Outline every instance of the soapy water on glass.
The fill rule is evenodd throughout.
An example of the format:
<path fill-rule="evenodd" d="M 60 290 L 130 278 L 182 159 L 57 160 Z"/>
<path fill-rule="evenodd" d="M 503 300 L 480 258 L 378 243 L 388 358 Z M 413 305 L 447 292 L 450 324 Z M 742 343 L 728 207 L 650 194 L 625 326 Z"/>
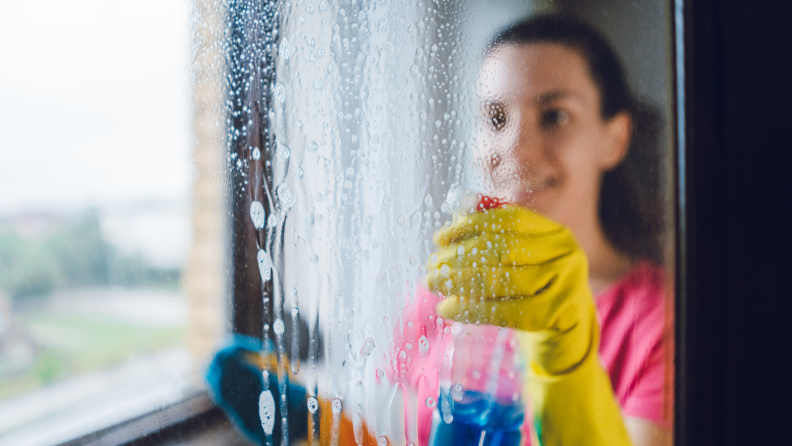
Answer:
<path fill-rule="evenodd" d="M 307 403 L 307 407 L 310 413 L 315 413 L 318 409 L 318 401 L 315 397 L 311 396 L 310 398 L 309 396 Z"/>
<path fill-rule="evenodd" d="M 524 407 L 518 392 L 511 393 L 510 398 L 500 398 L 493 394 L 464 388 L 462 384 L 458 382 L 451 385 L 446 394 L 441 392 L 438 403 L 431 398 L 426 400 L 427 407 L 435 408 L 430 444 L 437 446 L 518 446 L 521 441 L 521 427 L 524 416 Z M 507 203 L 499 199 L 479 194 L 466 196 L 460 188 L 452 188 L 447 200 L 454 212 L 461 210 L 475 212 L 481 212 L 497 208 Z M 455 322 L 451 326 L 450 332 L 456 337 L 461 332 L 462 324 Z M 459 256 L 465 255 L 465 249 L 460 247 L 456 250 Z M 446 264 L 439 270 L 444 274 L 450 273 Z M 482 378 L 481 373 L 474 370 L 471 376 Z M 474 247 L 469 254 L 476 255 L 479 251 Z M 450 278 L 445 285 L 450 289 L 452 285 Z M 432 256 L 431 261 L 436 262 L 436 257 Z M 514 377 L 514 373 L 509 373 L 510 378 Z"/>

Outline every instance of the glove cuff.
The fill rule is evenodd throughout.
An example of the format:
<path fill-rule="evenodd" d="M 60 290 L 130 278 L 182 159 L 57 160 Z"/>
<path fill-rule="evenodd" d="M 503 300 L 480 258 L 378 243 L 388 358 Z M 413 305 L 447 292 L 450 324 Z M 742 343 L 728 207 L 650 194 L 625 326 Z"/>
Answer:
<path fill-rule="evenodd" d="M 624 424 L 619 405 L 615 398 L 609 378 L 602 366 L 598 357 L 599 328 L 592 310 L 585 324 L 579 324 L 566 333 L 521 333 L 523 343 L 527 341 L 529 350 L 556 351 L 568 348 L 575 350 L 585 344 L 584 354 L 575 357 L 571 354 L 541 357 L 530 353 L 531 363 L 527 374 L 525 387 L 528 391 L 533 411 L 533 425 L 538 445 L 547 446 L 582 444 L 593 446 L 629 446 L 631 443 Z"/>

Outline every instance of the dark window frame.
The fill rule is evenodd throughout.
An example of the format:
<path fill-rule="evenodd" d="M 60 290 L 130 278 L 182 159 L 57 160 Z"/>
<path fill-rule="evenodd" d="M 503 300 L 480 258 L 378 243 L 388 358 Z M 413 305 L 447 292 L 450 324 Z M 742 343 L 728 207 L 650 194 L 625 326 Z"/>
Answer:
<path fill-rule="evenodd" d="M 786 130 L 792 120 L 792 89 L 792 66 L 784 58 L 783 43 L 792 41 L 789 3 L 764 1 L 744 2 L 733 0 L 669 0 L 669 8 L 674 8 L 676 96 L 676 179 L 675 442 L 676 446 L 756 444 L 789 444 L 792 440 L 785 426 L 792 414 L 792 389 L 783 357 L 787 340 L 792 340 L 792 308 L 787 277 L 792 269 L 792 175 L 784 174 L 783 167 L 792 165 L 792 149 Z M 231 271 L 232 331 L 261 338 L 264 315 L 272 310 L 262 305 L 262 289 L 256 262 L 255 240 L 261 237 L 249 221 L 250 193 L 239 193 L 250 173 L 260 179 L 267 164 L 260 164 L 232 170 L 230 226 L 232 235 Z M 92 444 L 158 444 L 207 427 L 215 417 L 223 417 L 204 397 L 203 402 L 187 401 L 66 444 L 70 446 Z M 229 148 L 240 156 L 251 146 L 267 140 L 266 101 L 248 109 L 259 126 Z M 98 438 L 111 439 L 120 432 L 138 432 L 125 440 L 91 443 Z M 256 72 L 254 77 L 270 85 L 272 73 Z M 277 30 L 270 28 L 261 45 L 268 46 Z M 263 184 L 253 182 L 254 194 L 263 194 Z M 273 1 L 263 1 L 261 8 L 272 7 Z M 257 97 L 270 97 L 265 89 Z M 234 110 L 242 110 L 242 104 L 234 104 Z M 262 162 L 270 155 L 263 150 Z"/>

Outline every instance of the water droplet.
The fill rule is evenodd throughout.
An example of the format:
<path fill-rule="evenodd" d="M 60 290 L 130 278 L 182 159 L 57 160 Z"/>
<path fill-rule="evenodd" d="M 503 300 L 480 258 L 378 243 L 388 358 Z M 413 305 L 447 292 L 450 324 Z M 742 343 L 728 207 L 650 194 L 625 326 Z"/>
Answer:
<path fill-rule="evenodd" d="M 418 341 L 419 351 L 421 355 L 426 355 L 428 352 L 430 347 L 430 343 L 428 339 L 425 335 L 422 335 L 419 339 Z"/>
<path fill-rule="evenodd" d="M 386 194 L 383 200 L 383 205 L 384 207 L 389 208 L 392 204 L 392 200 L 390 196 Z"/>
<path fill-rule="evenodd" d="M 310 413 L 315 413 L 318 409 L 318 399 L 312 396 L 308 398 L 307 402 L 307 406 Z"/>
<path fill-rule="evenodd" d="M 308 3 L 306 6 L 306 11 L 309 13 L 313 13 L 314 11 L 314 7 L 312 3 Z"/>
<path fill-rule="evenodd" d="M 260 158 L 261 153 L 259 148 L 254 148 L 252 152 L 252 158 L 255 160 L 259 160 Z"/>
<path fill-rule="evenodd" d="M 349 324 L 353 321 L 354 315 L 354 311 L 350 309 L 347 309 L 344 314 L 344 319 L 347 324 Z"/>
<path fill-rule="evenodd" d="M 382 446 L 386 446 L 388 445 L 388 441 L 387 437 L 383 436 L 382 435 L 379 439 L 379 445 Z"/>
<path fill-rule="evenodd" d="M 294 197 L 290 188 L 287 183 L 281 183 L 276 189 L 276 193 L 281 204 L 284 209 L 290 209 L 294 204 Z"/>
<path fill-rule="evenodd" d="M 304 176 L 304 172 L 302 168 L 300 167 L 298 167 L 295 171 L 295 175 L 297 178 L 301 178 Z"/>
<path fill-rule="evenodd" d="M 378 368 L 376 372 L 377 376 L 381 379 L 384 379 L 386 375 L 385 371 L 383 370 L 384 369 Z"/>
<path fill-rule="evenodd" d="M 284 103 L 286 98 L 285 92 L 285 88 L 283 83 L 277 83 L 275 87 L 275 94 L 276 98 L 280 103 Z"/>
<path fill-rule="evenodd" d="M 313 263 L 317 263 L 318 261 L 318 255 L 314 254 L 310 256 L 310 261 Z"/>
<path fill-rule="evenodd" d="M 436 406 L 436 402 L 433 397 L 428 397 L 426 400 L 426 406 L 431 409 L 435 408 Z"/>
<path fill-rule="evenodd" d="M 400 266 L 399 262 L 393 262 L 392 264 L 392 268 L 394 271 L 398 271 L 400 270 Z"/>
<path fill-rule="evenodd" d="M 261 392 L 259 399 L 259 414 L 262 427 L 264 431 L 267 435 L 271 435 L 275 424 L 275 402 L 271 392 L 268 389 Z"/>
<path fill-rule="evenodd" d="M 252 201 L 250 208 L 250 216 L 255 228 L 260 229 L 264 227 L 264 218 L 265 212 L 262 203 L 258 201 Z"/>
<path fill-rule="evenodd" d="M 449 274 L 450 270 L 449 266 L 444 264 L 440 269 L 441 273 L 445 275 Z"/>
<path fill-rule="evenodd" d="M 334 413 L 339 414 L 342 412 L 343 408 L 343 404 L 342 400 L 338 398 L 334 398 L 331 405 L 333 414 Z"/>
<path fill-rule="evenodd" d="M 258 250 L 257 258 L 258 264 L 262 281 L 266 282 L 271 279 L 271 268 L 272 266 L 270 256 L 262 249 Z"/>
<path fill-rule="evenodd" d="M 277 225 L 279 221 L 277 216 L 273 213 L 274 214 L 270 214 L 267 220 L 267 223 L 268 227 L 272 227 L 270 228 L 277 226 Z"/>
<path fill-rule="evenodd" d="M 308 143 L 307 150 L 310 151 L 315 151 L 318 149 L 318 145 L 315 141 L 311 141 Z"/>
<path fill-rule="evenodd" d="M 282 40 L 280 47 L 280 55 L 283 59 L 288 60 L 290 56 L 290 45 L 288 40 L 284 37 Z"/>
<path fill-rule="evenodd" d="M 461 401 L 464 395 L 464 391 L 462 386 L 461 383 L 458 383 L 451 387 L 450 393 L 452 397 L 456 402 Z"/>
<path fill-rule="evenodd" d="M 279 335 L 284 333 L 285 329 L 284 322 L 280 319 L 276 319 L 276 320 L 273 325 L 273 330 L 275 334 Z"/>
<path fill-rule="evenodd" d="M 424 200 L 424 202 L 426 205 L 427 206 L 432 206 L 433 202 L 431 195 L 427 194 Z"/>
<path fill-rule="evenodd" d="M 454 418 L 450 408 L 450 403 L 444 400 L 443 405 L 442 415 L 443 421 L 447 424 L 448 424 L 452 423 Z"/>
<path fill-rule="evenodd" d="M 295 307 L 291 309 L 292 317 L 295 318 L 299 316 L 299 308 Z M 294 290 L 294 294 L 296 295 L 296 287 Z"/>
<path fill-rule="evenodd" d="M 336 299 L 340 299 L 343 295 L 342 291 L 341 290 L 337 290 L 334 292 L 334 296 Z"/>
<path fill-rule="evenodd" d="M 411 257 L 409 259 L 410 264 L 414 264 L 417 263 L 418 259 L 417 256 L 413 255 L 411 255 Z"/>
<path fill-rule="evenodd" d="M 420 265 L 418 268 L 420 274 L 422 275 L 426 273 L 426 267 L 424 265 Z"/>
<path fill-rule="evenodd" d="M 398 215 L 400 216 L 397 219 L 397 223 L 400 225 L 406 225 L 407 221 L 407 220 L 406 216 L 402 215 Z"/>
<path fill-rule="evenodd" d="M 322 79 L 323 78 L 318 78 L 314 81 L 313 86 L 313 88 L 317 90 L 320 90 L 324 88 L 324 83 Z"/>
<path fill-rule="evenodd" d="M 373 349 L 375 348 L 375 344 L 373 338 L 369 337 L 368 336 L 365 341 L 360 353 L 362 357 L 368 357 Z"/>
<path fill-rule="evenodd" d="M 321 1 L 319 5 L 319 10 L 322 11 L 326 11 L 328 8 L 328 4 L 325 2 L 327 1 Z"/>
<path fill-rule="evenodd" d="M 277 145 L 276 152 L 280 158 L 285 159 L 289 159 L 290 155 L 290 149 L 285 144 L 279 143 Z"/>
<path fill-rule="evenodd" d="M 366 12 L 361 10 L 358 14 L 358 21 L 362 22 L 362 21 L 366 20 L 367 16 Z"/>
<path fill-rule="evenodd" d="M 309 215 L 305 217 L 304 221 L 306 226 L 311 226 L 313 225 L 315 220 L 314 219 L 313 213 L 309 213 Z"/>
<path fill-rule="evenodd" d="M 457 249 L 457 255 L 464 255 L 465 251 L 464 247 L 463 246 L 459 246 Z"/>

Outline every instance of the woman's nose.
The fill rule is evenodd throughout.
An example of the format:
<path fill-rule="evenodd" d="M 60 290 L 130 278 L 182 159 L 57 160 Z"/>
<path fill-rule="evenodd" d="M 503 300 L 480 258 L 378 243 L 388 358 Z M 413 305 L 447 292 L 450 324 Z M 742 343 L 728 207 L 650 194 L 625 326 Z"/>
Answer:
<path fill-rule="evenodd" d="M 495 152 L 490 152 L 484 159 L 485 166 L 485 170 L 489 173 L 493 172 L 501 163 L 501 158 L 499 154 Z"/>

